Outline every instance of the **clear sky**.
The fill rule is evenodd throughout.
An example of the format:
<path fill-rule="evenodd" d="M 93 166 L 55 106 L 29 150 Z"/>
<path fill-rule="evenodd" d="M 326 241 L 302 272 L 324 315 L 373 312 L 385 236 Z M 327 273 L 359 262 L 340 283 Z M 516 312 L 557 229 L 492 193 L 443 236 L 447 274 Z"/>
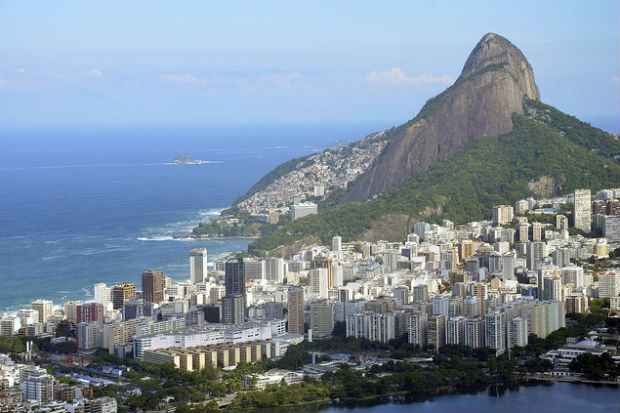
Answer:
<path fill-rule="evenodd" d="M 233 124 L 319 122 L 361 122 L 376 121 L 396 124 L 413 117 L 426 100 L 442 90 L 457 77 L 468 54 L 485 32 L 501 33 L 523 50 L 533 67 L 544 102 L 596 123 L 620 120 L 620 0 L 579 1 L 332 1 L 167 1 L 150 0 L 62 1 L 0 0 L 0 127 L 175 125 L 209 126 Z"/>

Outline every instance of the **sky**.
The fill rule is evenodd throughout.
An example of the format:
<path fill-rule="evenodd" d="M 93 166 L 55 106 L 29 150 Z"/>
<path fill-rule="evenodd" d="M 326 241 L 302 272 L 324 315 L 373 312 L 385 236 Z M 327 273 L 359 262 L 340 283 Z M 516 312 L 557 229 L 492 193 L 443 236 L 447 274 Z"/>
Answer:
<path fill-rule="evenodd" d="M 544 101 L 594 124 L 620 131 L 620 2 L 616 0 L 515 1 L 364 1 L 211 1 L 107 0 L 103 2 L 0 0 L 0 128 L 155 126 L 198 126 L 250 124 L 351 123 L 377 122 L 392 126 L 412 118 L 427 100 L 455 81 L 470 51 L 487 31 L 504 35 L 523 51 L 532 65 Z"/>

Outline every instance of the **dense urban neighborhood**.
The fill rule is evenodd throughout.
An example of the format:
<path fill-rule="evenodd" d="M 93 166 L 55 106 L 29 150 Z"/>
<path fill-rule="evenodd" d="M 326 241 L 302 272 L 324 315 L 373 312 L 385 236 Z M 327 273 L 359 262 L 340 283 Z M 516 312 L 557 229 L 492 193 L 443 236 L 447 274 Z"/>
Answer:
<path fill-rule="evenodd" d="M 586 189 L 552 199 L 521 199 L 513 205 L 489 206 L 490 219 L 462 224 L 417 222 L 402 242 L 367 242 L 333 237 L 331 244 L 306 246 L 287 257 L 254 257 L 242 252 L 211 258 L 206 249 L 193 249 L 189 254 L 190 280 L 177 280 L 158 270 L 144 270 L 141 286 L 128 281 L 113 285 L 95 284 L 93 299 L 60 303 L 38 298 L 28 307 L 4 314 L 0 321 L 0 411 L 81 412 L 159 412 L 246 411 L 265 407 L 379 401 L 390 397 L 403 400 L 487 388 L 490 384 L 512 386 L 525 381 L 565 380 L 619 384 L 620 264 L 617 249 L 620 238 L 620 188 L 593 193 Z"/>

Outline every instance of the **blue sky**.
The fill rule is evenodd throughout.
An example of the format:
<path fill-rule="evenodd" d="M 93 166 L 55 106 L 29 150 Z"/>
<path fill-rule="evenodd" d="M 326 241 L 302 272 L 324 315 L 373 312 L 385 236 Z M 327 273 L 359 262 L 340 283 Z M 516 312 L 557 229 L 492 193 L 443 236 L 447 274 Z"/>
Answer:
<path fill-rule="evenodd" d="M 99 1 L 0 1 L 0 128 L 22 128 L 58 126 L 122 126 L 262 124 L 337 122 L 348 123 L 377 122 L 396 124 L 413 117 L 426 100 L 447 87 L 458 75 L 469 52 L 487 31 L 501 33 L 523 50 L 533 67 L 544 102 L 605 127 L 620 118 L 620 1 L 541 1 L 498 2 L 494 1 L 319 1 L 307 2 L 273 1 Z"/>

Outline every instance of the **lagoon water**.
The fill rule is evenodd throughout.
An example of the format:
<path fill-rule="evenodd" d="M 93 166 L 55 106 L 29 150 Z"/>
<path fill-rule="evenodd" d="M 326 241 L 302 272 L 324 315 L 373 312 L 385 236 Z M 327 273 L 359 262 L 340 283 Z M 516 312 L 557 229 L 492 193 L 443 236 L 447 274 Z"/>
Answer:
<path fill-rule="evenodd" d="M 620 387 L 597 387 L 580 384 L 557 383 L 552 385 L 541 385 L 529 387 L 521 387 L 515 391 L 509 391 L 498 397 L 491 396 L 486 392 L 470 395 L 443 396 L 430 401 L 408 404 L 392 404 L 355 408 L 329 408 L 320 413 L 470 413 L 518 413 L 525 412 L 564 413 L 578 412 L 585 413 L 620 413 Z"/>
<path fill-rule="evenodd" d="M 385 125 L 304 125 L 190 129 L 111 129 L 81 130 L 71 129 L 4 131 L 0 133 L 0 311 L 28 304 L 34 297 L 52 298 L 56 303 L 68 298 L 87 298 L 95 282 L 139 281 L 141 272 L 146 268 L 160 269 L 177 278 L 188 278 L 188 252 L 193 247 L 208 247 L 211 257 L 227 252 L 247 249 L 248 240 L 239 239 L 197 241 L 172 239 L 173 234 L 189 230 L 199 222 L 228 206 L 271 168 L 288 159 L 313 152 L 336 143 L 354 140 Z M 165 165 L 179 154 L 215 162 L 198 166 Z"/>

